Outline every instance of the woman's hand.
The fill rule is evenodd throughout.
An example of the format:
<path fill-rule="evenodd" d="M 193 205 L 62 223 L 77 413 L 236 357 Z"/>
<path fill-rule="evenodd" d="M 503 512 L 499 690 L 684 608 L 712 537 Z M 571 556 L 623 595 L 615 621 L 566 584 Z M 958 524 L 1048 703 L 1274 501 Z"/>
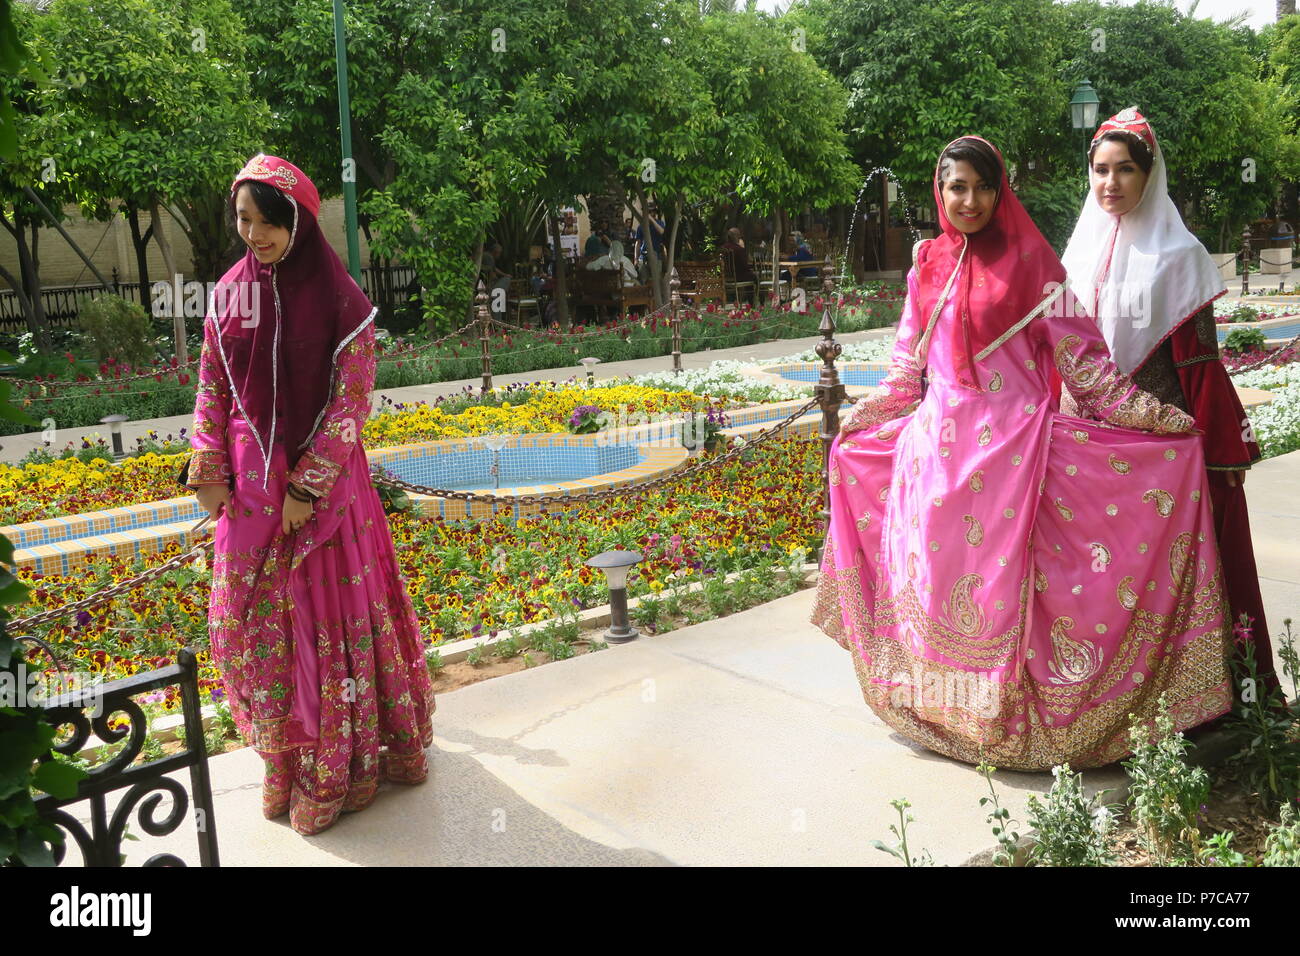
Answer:
<path fill-rule="evenodd" d="M 226 516 L 230 515 L 230 489 L 228 485 L 224 483 L 203 484 L 196 487 L 194 492 L 199 504 L 208 514 L 211 519 L 216 520 L 221 514 L 224 508 Z"/>
<path fill-rule="evenodd" d="M 1245 470 L 1226 471 L 1226 480 L 1229 487 L 1236 487 L 1244 484 L 1244 480 Z"/>
<path fill-rule="evenodd" d="M 282 529 L 285 534 L 301 529 L 312 516 L 314 508 L 312 502 L 301 502 L 286 493 L 282 507 Z"/>

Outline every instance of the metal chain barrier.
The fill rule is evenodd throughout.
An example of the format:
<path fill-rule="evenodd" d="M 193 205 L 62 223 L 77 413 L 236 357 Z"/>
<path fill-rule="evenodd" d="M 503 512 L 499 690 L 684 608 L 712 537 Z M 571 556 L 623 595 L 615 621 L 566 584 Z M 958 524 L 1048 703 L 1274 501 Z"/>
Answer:
<path fill-rule="evenodd" d="M 663 315 L 669 307 L 663 306 L 658 309 L 640 316 L 611 326 L 586 330 L 582 332 L 568 332 L 551 329 L 532 329 L 516 325 L 494 317 L 491 320 L 494 325 L 517 332 L 554 336 L 566 340 L 584 339 L 602 335 L 612 334 L 622 330 L 642 326 L 646 320 Z"/>
<path fill-rule="evenodd" d="M 446 500 L 513 505 L 540 504 L 545 512 L 547 503 L 565 505 L 614 497 L 640 496 L 658 488 L 675 483 L 707 469 L 714 468 L 734 459 L 747 450 L 770 439 L 787 426 L 810 411 L 819 404 L 819 400 L 815 398 L 806 402 L 779 422 L 761 431 L 754 437 L 720 455 L 711 457 L 668 475 L 628 488 L 611 488 L 588 492 L 550 496 L 540 495 L 501 496 L 433 488 L 416 484 L 379 472 L 372 472 L 374 482 L 408 492 L 441 498 Z"/>
<path fill-rule="evenodd" d="M 111 379 L 94 379 L 86 381 L 44 380 L 18 378 L 3 376 L 0 380 L 18 387 L 38 386 L 44 388 L 55 388 L 72 390 L 110 387 L 138 380 L 176 375 L 196 367 L 199 361 L 198 356 L 183 364 L 157 371 L 140 373 Z M 454 337 L 472 329 L 477 323 L 472 320 L 461 328 L 423 345 L 395 352 L 378 355 L 377 362 L 396 361 L 441 345 Z M 62 396 L 50 396 L 15 396 L 37 400 L 48 400 Z M 143 394 L 138 391 L 118 394 Z"/>
<path fill-rule="evenodd" d="M 548 503 L 566 505 L 615 497 L 639 497 L 659 488 L 678 482 L 708 469 L 719 467 L 733 460 L 746 451 L 769 440 L 788 425 L 814 408 L 819 401 L 812 398 L 779 422 L 763 430 L 752 439 L 721 454 L 696 463 L 676 472 L 630 488 L 613 488 L 573 495 L 551 496 L 532 495 L 503 497 L 439 489 L 418 485 L 377 472 L 372 472 L 373 482 L 405 491 L 453 500 L 474 501 L 513 505 L 539 503 L 544 514 Z M 83 599 L 27 617 L 6 622 L 6 631 L 16 634 L 106 603 L 147 583 L 213 549 L 215 539 L 207 538 L 161 564 Z M 197 532 L 211 517 L 206 517 L 189 532 Z"/>
<path fill-rule="evenodd" d="M 128 579 L 119 582 L 93 595 L 64 606 L 5 623 L 7 632 L 28 631 L 39 625 L 106 603 L 124 593 L 135 589 L 172 569 L 188 562 L 214 547 L 214 538 L 208 538 L 195 544 L 187 551 L 172 557 L 160 565 Z M 211 517 L 206 517 L 189 532 L 194 533 L 209 521 Z"/>
<path fill-rule="evenodd" d="M 111 379 L 96 379 L 85 381 L 41 380 L 16 378 L 0 375 L 0 381 L 7 382 L 17 386 L 29 386 L 71 388 L 104 387 L 149 378 L 178 374 L 197 365 L 197 358 L 175 367 L 169 366 L 163 370 L 130 375 Z"/>
<path fill-rule="evenodd" d="M 441 345 L 455 337 L 466 333 L 474 329 L 477 324 L 477 320 L 471 320 L 462 327 L 426 344 L 398 351 L 377 356 L 377 363 L 389 361 L 404 360 L 408 356 L 418 354 Z M 435 361 L 443 360 L 445 357 L 436 357 Z M 455 359 L 464 357 L 450 357 Z"/>
<path fill-rule="evenodd" d="M 1284 354 L 1300 345 L 1300 335 L 1298 335 L 1281 347 L 1269 353 L 1263 358 L 1255 362 L 1234 369 L 1228 374 L 1235 375 L 1256 370 L 1264 367 L 1276 361 L 1277 357 Z"/>

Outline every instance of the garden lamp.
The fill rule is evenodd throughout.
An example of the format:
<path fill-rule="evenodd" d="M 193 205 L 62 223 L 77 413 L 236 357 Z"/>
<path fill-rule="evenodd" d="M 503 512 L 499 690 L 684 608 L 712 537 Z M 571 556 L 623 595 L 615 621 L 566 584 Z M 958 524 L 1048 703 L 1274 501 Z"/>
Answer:
<path fill-rule="evenodd" d="M 594 371 L 593 366 L 603 360 L 597 357 L 584 357 L 579 362 L 586 368 L 587 382 L 588 387 L 594 386 Z"/>
<path fill-rule="evenodd" d="M 638 631 L 629 625 L 628 616 L 626 581 L 629 570 L 643 559 L 642 554 L 634 551 L 612 550 L 597 555 L 584 562 L 586 566 L 600 569 L 605 573 L 610 594 L 611 625 L 604 635 L 606 643 L 626 643 L 639 637 Z"/>
<path fill-rule="evenodd" d="M 1070 101 L 1071 120 L 1073 128 L 1082 132 L 1084 143 L 1085 166 L 1086 162 L 1088 138 L 1095 127 L 1100 99 L 1089 81 L 1085 79 L 1077 85 Z"/>
<path fill-rule="evenodd" d="M 1089 81 L 1085 79 L 1076 85 L 1070 104 L 1072 127 L 1077 130 L 1091 131 L 1095 126 L 1100 99 Z"/>
<path fill-rule="evenodd" d="M 113 451 L 115 458 L 124 458 L 124 451 L 121 433 L 121 423 L 129 420 L 129 416 L 122 414 L 113 414 L 100 419 L 100 424 L 106 424 L 110 425 Z"/>

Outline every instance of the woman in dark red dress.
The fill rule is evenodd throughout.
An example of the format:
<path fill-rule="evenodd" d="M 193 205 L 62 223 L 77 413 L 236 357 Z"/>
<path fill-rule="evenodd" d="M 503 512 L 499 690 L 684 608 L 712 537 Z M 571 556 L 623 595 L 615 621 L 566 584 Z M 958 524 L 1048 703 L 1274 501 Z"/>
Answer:
<path fill-rule="evenodd" d="M 1226 591 L 1235 627 L 1241 629 L 1244 614 L 1253 638 L 1258 672 L 1270 689 L 1277 686 L 1270 639 L 1258 582 L 1243 484 L 1246 470 L 1261 457 L 1243 408 L 1219 356 L 1212 302 L 1227 291 L 1206 250 L 1184 224 L 1168 193 L 1165 160 L 1150 123 L 1132 106 L 1101 124 L 1090 146 L 1090 192 L 1063 259 L 1075 296 L 1094 315 L 1120 371 L 1131 374 L 1139 387 L 1193 415 L 1204 436 L 1204 449 Z M 1062 394 L 1063 412 L 1070 401 L 1068 392 Z"/>

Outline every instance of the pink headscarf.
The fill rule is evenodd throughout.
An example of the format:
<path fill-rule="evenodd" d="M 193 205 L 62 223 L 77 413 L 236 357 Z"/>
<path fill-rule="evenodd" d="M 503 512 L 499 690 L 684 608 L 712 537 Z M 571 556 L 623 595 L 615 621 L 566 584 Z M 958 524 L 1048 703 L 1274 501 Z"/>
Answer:
<path fill-rule="evenodd" d="M 231 204 L 239 185 L 248 181 L 262 181 L 282 191 L 293 204 L 295 216 L 289 244 L 279 262 L 263 266 L 250 249 L 220 280 L 209 303 L 208 319 L 216 322 L 217 340 L 238 412 L 250 423 L 264 460 L 263 487 L 268 476 L 272 445 L 284 442 L 291 468 L 313 438 L 332 396 L 338 354 L 374 317 L 377 312 L 326 241 L 317 222 L 321 199 L 313 183 L 295 165 L 276 157 L 257 154 L 235 178 L 231 188 Z"/>
<path fill-rule="evenodd" d="M 1001 172 L 997 204 L 988 225 L 972 236 L 960 232 L 946 217 L 937 162 L 933 182 L 934 196 L 943 234 L 921 245 L 917 259 L 920 317 L 926 324 L 963 255 L 967 261 L 963 274 L 950 294 L 956 296 L 958 322 L 950 329 L 935 331 L 950 336 L 957 380 L 969 388 L 980 389 L 975 366 L 1050 303 L 1065 283 L 1066 272 L 1049 243 L 1044 238 L 1010 188 L 1004 160 L 996 148 L 978 136 L 960 137 L 988 144 L 997 157 Z"/>

